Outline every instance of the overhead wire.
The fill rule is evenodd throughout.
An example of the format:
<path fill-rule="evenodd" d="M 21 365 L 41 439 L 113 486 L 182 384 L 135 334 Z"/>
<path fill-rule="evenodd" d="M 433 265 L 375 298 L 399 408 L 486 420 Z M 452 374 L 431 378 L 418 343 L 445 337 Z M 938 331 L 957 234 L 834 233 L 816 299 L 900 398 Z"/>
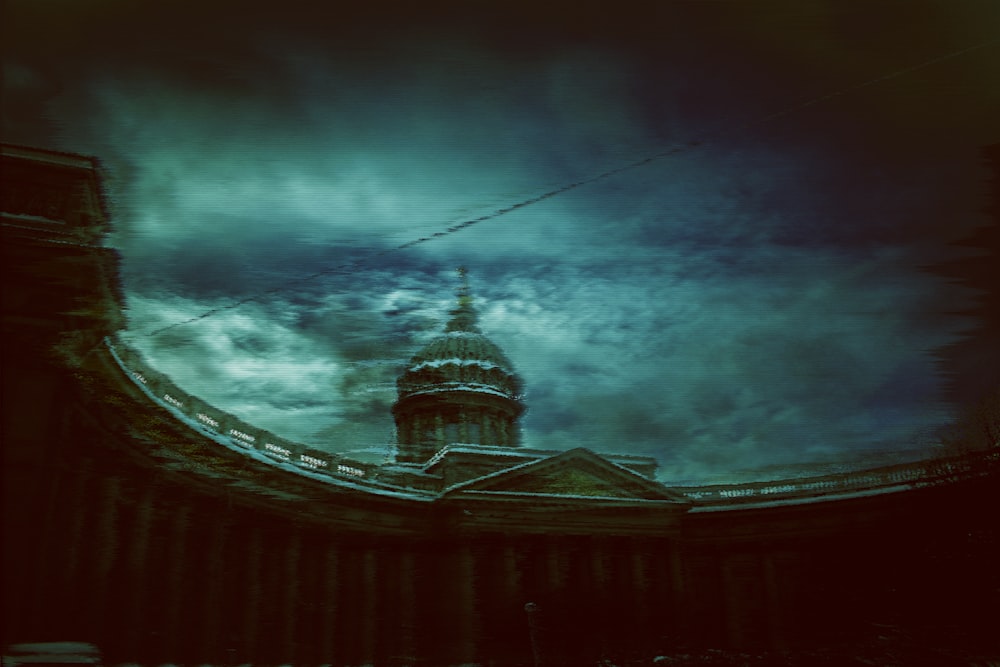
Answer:
<path fill-rule="evenodd" d="M 332 274 L 349 272 L 376 258 L 411 248 L 458 232 L 480 223 L 492 220 L 576 189 L 649 164 L 717 141 L 721 137 L 775 121 L 809 108 L 901 76 L 933 66 L 1000 43 L 1000 36 L 968 47 L 951 51 L 809 99 L 788 106 L 778 111 L 752 120 L 732 128 L 675 146 L 654 154 L 570 183 L 476 217 L 468 219 L 428 235 L 417 238 L 395 246 L 374 252 L 365 257 L 340 264 L 286 281 L 278 286 L 203 312 L 196 316 L 154 329 L 144 334 L 149 338 L 165 332 L 285 291 L 291 288 Z"/>

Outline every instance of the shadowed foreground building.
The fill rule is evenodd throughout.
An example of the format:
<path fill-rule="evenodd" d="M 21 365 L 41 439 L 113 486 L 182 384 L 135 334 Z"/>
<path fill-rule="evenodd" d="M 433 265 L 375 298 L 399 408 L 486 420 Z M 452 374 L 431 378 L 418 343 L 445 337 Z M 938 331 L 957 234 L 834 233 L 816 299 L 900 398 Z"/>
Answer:
<path fill-rule="evenodd" d="M 399 431 L 398 460 L 381 467 L 299 449 L 160 383 L 114 336 L 122 322 L 115 253 L 99 245 L 106 224 L 94 162 L 78 156 L 5 146 L 3 216 L 3 643 L 72 639 L 98 644 L 109 662 L 349 664 L 593 664 L 601 656 L 648 657 L 684 646 L 784 649 L 852 643 L 893 625 L 930 641 L 997 652 L 997 449 L 952 459 L 813 478 L 731 486 L 670 488 L 654 480 L 655 461 L 645 457 L 519 447 L 520 383 L 504 354 L 479 332 L 465 291 L 445 332 L 416 355 L 401 377 L 393 414 Z"/>

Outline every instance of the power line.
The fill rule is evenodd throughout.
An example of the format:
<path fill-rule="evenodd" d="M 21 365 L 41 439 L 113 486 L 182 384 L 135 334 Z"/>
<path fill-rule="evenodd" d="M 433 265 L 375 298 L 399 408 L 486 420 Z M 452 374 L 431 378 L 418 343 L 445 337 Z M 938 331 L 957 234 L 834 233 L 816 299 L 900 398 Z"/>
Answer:
<path fill-rule="evenodd" d="M 319 278 L 337 273 L 344 273 L 360 267 L 370 260 L 392 253 L 404 250 L 460 231 L 477 224 L 491 220 L 576 189 L 646 165 L 659 160 L 712 143 L 722 136 L 766 124 L 823 103 L 881 83 L 1000 43 L 999 37 L 978 44 L 943 54 L 804 101 L 789 106 L 783 109 L 737 126 L 729 132 L 722 132 L 667 149 L 658 153 L 565 185 L 536 196 L 459 223 L 442 230 L 372 254 L 364 258 L 344 263 L 284 282 L 279 286 L 216 308 L 210 309 L 194 317 L 155 329 L 144 335 L 151 337 L 181 326 L 189 324 L 287 290 L 293 287 Z"/>

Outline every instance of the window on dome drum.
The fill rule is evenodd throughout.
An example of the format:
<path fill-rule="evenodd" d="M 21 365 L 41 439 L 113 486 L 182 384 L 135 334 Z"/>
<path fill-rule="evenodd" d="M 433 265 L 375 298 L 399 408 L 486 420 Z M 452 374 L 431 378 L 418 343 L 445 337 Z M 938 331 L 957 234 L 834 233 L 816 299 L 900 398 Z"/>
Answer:
<path fill-rule="evenodd" d="M 433 424 L 429 425 L 425 425 L 420 431 L 420 436 L 419 440 L 420 444 L 431 444 L 436 442 L 437 438 L 437 434 L 436 429 Z"/>
<path fill-rule="evenodd" d="M 459 441 L 459 429 L 457 423 L 449 423 L 444 426 L 445 443 L 454 443 Z"/>
<path fill-rule="evenodd" d="M 477 444 L 481 442 L 481 426 L 479 423 L 471 422 L 467 424 L 467 441 L 470 443 Z"/>

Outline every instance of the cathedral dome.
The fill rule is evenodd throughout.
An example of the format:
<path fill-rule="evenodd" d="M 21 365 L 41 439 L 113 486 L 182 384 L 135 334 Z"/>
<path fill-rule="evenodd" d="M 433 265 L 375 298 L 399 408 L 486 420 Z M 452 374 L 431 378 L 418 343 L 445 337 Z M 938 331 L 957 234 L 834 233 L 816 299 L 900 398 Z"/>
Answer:
<path fill-rule="evenodd" d="M 521 384 L 510 362 L 498 346 L 481 333 L 475 331 L 457 330 L 447 332 L 433 340 L 413 356 L 406 370 L 397 382 L 400 399 L 417 394 L 447 391 L 479 392 L 497 395 L 516 400 L 520 397 Z"/>
<path fill-rule="evenodd" d="M 393 408 L 399 446 L 398 461 L 424 462 L 444 445 L 456 442 L 500 446 L 517 446 L 516 420 L 525 409 L 520 401 L 522 385 L 511 363 L 502 350 L 479 330 L 464 271 L 460 271 L 463 281 L 457 304 L 443 334 L 435 338 L 414 355 L 403 374 L 397 380 L 398 399 Z"/>

